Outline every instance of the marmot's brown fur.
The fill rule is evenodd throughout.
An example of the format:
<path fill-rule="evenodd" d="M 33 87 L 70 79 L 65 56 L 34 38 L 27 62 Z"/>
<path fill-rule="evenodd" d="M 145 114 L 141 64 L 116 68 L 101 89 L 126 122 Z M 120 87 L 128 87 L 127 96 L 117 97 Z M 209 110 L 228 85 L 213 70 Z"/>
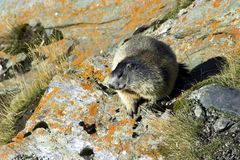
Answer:
<path fill-rule="evenodd" d="M 151 103 L 155 103 L 156 101 L 166 97 L 170 94 L 173 89 L 176 79 L 178 75 L 178 64 L 176 60 L 176 57 L 172 50 L 167 45 L 162 42 L 150 37 L 146 36 L 136 35 L 124 41 L 122 45 L 118 49 L 115 54 L 113 61 L 112 68 L 112 72 L 108 79 L 108 86 L 116 90 L 123 103 L 125 104 L 128 111 L 131 115 L 137 113 L 138 103 L 141 99 L 147 100 Z"/>

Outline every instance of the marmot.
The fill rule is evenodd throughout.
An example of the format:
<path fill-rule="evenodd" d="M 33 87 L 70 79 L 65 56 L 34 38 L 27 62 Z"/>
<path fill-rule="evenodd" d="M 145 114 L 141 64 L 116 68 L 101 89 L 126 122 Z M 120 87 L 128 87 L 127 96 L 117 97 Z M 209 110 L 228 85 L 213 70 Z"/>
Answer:
<path fill-rule="evenodd" d="M 170 94 L 173 89 L 176 80 L 178 75 L 179 67 L 175 55 L 169 46 L 158 40 L 147 36 L 135 35 L 130 38 L 126 39 L 121 45 L 116 52 L 114 56 L 112 67 L 112 71 L 110 75 L 107 80 L 108 86 L 116 91 L 124 104 L 125 104 L 128 111 L 132 116 L 138 112 L 138 102 L 142 99 L 146 100 L 150 102 L 150 104 L 154 103 L 158 100 L 165 98 Z"/>

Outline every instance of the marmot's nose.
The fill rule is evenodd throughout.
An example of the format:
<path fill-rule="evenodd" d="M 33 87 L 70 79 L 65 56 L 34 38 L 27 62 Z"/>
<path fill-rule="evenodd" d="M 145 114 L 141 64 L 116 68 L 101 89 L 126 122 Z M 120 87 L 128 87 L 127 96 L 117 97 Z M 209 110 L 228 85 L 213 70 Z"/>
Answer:
<path fill-rule="evenodd" d="M 112 84 L 109 84 L 109 87 L 115 90 L 120 90 L 125 88 L 125 85 L 123 84 L 116 83 Z"/>

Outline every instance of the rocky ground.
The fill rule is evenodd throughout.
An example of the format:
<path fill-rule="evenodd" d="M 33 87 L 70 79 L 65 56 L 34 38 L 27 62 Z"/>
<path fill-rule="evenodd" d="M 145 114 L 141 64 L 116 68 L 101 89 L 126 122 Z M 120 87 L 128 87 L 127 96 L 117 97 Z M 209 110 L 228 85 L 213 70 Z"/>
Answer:
<path fill-rule="evenodd" d="M 186 63 L 190 71 L 191 76 L 184 85 L 177 86 L 174 94 L 173 107 L 161 112 L 156 112 L 142 107 L 140 115 L 133 119 L 127 115 L 126 111 L 116 95 L 101 84 L 105 77 L 110 73 L 111 62 L 116 46 L 103 51 L 87 59 L 80 65 L 79 58 L 85 59 L 88 55 L 74 56 L 68 59 L 70 66 L 63 74 L 55 76 L 47 88 L 38 105 L 26 123 L 24 129 L 17 134 L 10 143 L 0 147 L 0 159 L 116 159 L 223 159 L 230 160 L 240 159 L 240 123 L 240 108 L 239 104 L 240 90 L 236 88 L 225 87 L 221 84 L 205 84 L 200 88 L 195 86 L 199 82 L 222 72 L 224 64 L 228 64 L 227 57 L 230 55 L 239 56 L 240 50 L 240 25 L 240 19 L 239 14 L 240 2 L 233 0 L 224 1 L 216 0 L 211 1 L 205 0 L 195 0 L 191 5 L 177 13 L 172 17 L 167 14 L 160 16 L 152 22 L 146 23 L 134 33 L 148 35 L 163 41 L 171 46 L 175 52 L 179 62 Z M 177 139 L 173 142 L 178 151 L 168 148 L 171 152 L 166 156 L 161 150 L 161 145 L 166 141 L 164 123 L 172 120 L 177 113 L 174 108 L 183 96 L 190 104 L 190 109 L 187 113 L 188 117 L 199 123 L 195 144 L 189 146 L 192 156 L 187 158 L 184 148 L 185 143 L 178 143 Z M 80 49 L 82 43 L 77 43 L 73 52 L 79 55 Z M 68 41 L 59 42 L 52 48 L 65 44 L 73 44 Z M 174 157 L 174 152 L 181 152 L 178 158 Z M 190 131 L 183 130 L 187 135 Z M 131 25 L 128 29 L 133 32 Z"/>
<path fill-rule="evenodd" d="M 194 99 L 194 106 L 192 112 L 192 116 L 193 116 L 199 119 L 203 122 L 202 128 L 199 134 L 204 145 L 213 144 L 209 147 L 215 147 L 212 153 L 212 157 L 208 155 L 201 155 L 203 156 L 198 158 L 201 159 L 211 158 L 218 159 L 240 159 L 240 153 L 239 149 L 240 145 L 240 141 L 239 137 L 240 133 L 240 119 L 239 115 L 240 103 L 239 104 L 240 90 L 238 89 L 234 89 L 220 86 L 218 85 L 212 84 L 203 87 L 195 91 L 190 95 L 190 99 Z"/>

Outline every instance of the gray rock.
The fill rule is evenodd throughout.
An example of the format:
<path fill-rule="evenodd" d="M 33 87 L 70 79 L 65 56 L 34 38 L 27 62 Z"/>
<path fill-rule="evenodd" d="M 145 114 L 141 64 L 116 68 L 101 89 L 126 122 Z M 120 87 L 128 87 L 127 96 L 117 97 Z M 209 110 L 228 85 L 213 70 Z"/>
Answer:
<path fill-rule="evenodd" d="M 162 119 L 165 120 L 170 120 L 172 113 L 171 115 L 171 110 L 170 109 L 166 109 L 166 110 L 161 116 Z"/>
<path fill-rule="evenodd" d="M 17 64 L 25 61 L 27 58 L 26 54 L 22 53 L 17 54 L 19 55 L 15 55 L 17 56 L 13 59 L 15 60 L 9 60 L 6 65 L 6 68 L 10 68 L 15 66 Z"/>
<path fill-rule="evenodd" d="M 227 129 L 233 125 L 233 121 L 232 123 L 230 120 L 220 117 L 222 118 L 217 119 L 213 126 L 213 127 L 216 133 L 217 132 L 221 132 Z"/>
<path fill-rule="evenodd" d="M 194 111 L 195 116 L 198 118 L 200 118 L 205 119 L 206 117 L 206 112 L 205 111 L 201 106 L 197 105 L 196 104 Z"/>
<path fill-rule="evenodd" d="M 202 107 L 210 108 L 208 107 L 213 107 L 219 110 L 232 113 L 239 115 L 240 115 L 240 90 L 226 87 L 223 87 L 219 85 L 213 84 L 209 84 L 211 85 L 207 85 L 199 89 L 194 91 L 190 96 L 189 98 L 192 99 L 199 101 L 204 106 Z"/>

